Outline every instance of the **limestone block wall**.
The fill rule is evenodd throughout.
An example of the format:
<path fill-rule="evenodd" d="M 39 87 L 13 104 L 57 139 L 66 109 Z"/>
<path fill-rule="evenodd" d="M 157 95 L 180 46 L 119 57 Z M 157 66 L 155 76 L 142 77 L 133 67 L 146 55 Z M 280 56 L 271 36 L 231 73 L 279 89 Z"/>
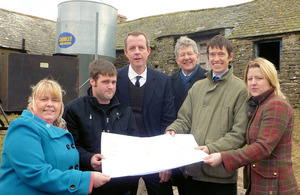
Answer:
<path fill-rule="evenodd" d="M 255 59 L 255 52 L 254 50 L 255 46 L 255 42 L 264 39 L 276 39 L 280 38 L 282 41 L 282 50 L 280 64 L 280 69 L 278 72 L 279 79 L 283 93 L 285 94 L 291 104 L 295 108 L 300 108 L 300 33 L 288 33 L 286 34 L 273 36 L 261 37 L 245 39 L 235 39 L 231 40 L 234 46 L 235 46 L 234 51 L 234 59 L 232 63 L 234 67 L 234 72 L 238 77 L 243 78 L 244 74 L 244 69 L 250 59 Z"/>

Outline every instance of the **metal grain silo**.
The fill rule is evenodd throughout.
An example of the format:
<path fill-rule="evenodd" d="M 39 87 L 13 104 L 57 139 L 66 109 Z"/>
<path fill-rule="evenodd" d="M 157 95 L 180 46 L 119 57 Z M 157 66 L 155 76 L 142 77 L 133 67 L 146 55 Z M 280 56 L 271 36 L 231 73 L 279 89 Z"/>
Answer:
<path fill-rule="evenodd" d="M 58 15 L 56 27 L 56 54 L 69 54 L 78 56 L 80 65 L 79 70 L 79 96 L 86 95 L 86 91 L 89 86 L 89 73 L 88 66 L 91 61 L 99 58 L 108 60 L 114 62 L 116 58 L 116 40 L 117 18 L 117 9 L 100 1 L 78 0 L 64 1 L 58 5 Z"/>

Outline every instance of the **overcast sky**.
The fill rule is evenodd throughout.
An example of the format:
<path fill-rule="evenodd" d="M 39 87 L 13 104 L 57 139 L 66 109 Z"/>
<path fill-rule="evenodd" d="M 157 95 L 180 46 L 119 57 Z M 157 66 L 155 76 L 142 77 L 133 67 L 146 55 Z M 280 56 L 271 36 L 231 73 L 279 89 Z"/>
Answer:
<path fill-rule="evenodd" d="M 250 0 L 184 0 L 180 1 L 168 0 L 101 0 L 92 0 L 94 1 L 103 2 L 114 7 L 118 10 L 118 13 L 127 17 L 127 20 L 132 20 L 144 17 L 174 12 L 180 11 L 193 10 L 203 9 L 217 7 L 221 7 L 243 3 L 252 1 Z M 39 17 L 56 21 L 57 17 L 57 7 L 59 3 L 66 1 L 67 0 L 0 0 L 0 8 L 25 14 Z"/>

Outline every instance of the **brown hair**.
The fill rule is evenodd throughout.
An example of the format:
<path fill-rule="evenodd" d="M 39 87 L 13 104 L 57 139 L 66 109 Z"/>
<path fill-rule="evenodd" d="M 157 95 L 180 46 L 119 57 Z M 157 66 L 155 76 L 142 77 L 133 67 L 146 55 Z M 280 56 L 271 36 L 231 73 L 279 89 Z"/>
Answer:
<path fill-rule="evenodd" d="M 124 40 L 124 49 L 127 50 L 127 40 L 129 36 L 137 36 L 142 35 L 144 36 L 146 40 L 146 45 L 148 50 L 150 47 L 150 43 L 149 39 L 146 34 L 138 31 L 134 31 L 129 33 L 128 33 L 125 39 Z"/>
<path fill-rule="evenodd" d="M 217 47 L 221 49 L 223 48 L 223 45 L 225 47 L 227 51 L 229 56 L 230 56 L 233 51 L 233 47 L 231 43 L 228 39 L 221 35 L 217 35 L 212 38 L 211 38 L 207 47 L 207 54 L 209 54 L 209 48 L 213 48 Z"/>
<path fill-rule="evenodd" d="M 96 82 L 99 76 L 100 75 L 104 75 L 113 76 L 117 75 L 117 71 L 115 66 L 110 62 L 106 60 L 100 59 L 96 59 L 89 64 L 90 75 L 91 79 L 92 77 Z"/>

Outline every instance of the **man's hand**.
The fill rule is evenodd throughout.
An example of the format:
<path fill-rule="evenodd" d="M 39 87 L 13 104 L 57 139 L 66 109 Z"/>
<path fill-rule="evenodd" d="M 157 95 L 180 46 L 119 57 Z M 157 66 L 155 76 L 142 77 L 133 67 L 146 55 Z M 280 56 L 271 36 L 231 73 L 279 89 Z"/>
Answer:
<path fill-rule="evenodd" d="M 167 171 L 163 171 L 159 173 L 160 181 L 160 183 L 167 182 L 170 178 L 172 174 L 172 171 L 170 170 L 165 170 Z"/>
<path fill-rule="evenodd" d="M 175 132 L 174 130 L 168 130 L 164 133 L 167 134 L 169 134 L 173 136 L 174 137 L 176 133 Z"/>
<path fill-rule="evenodd" d="M 197 150 L 201 150 L 206 153 L 209 154 L 210 154 L 210 152 L 207 146 L 198 146 L 194 148 Z"/>
<path fill-rule="evenodd" d="M 94 170 L 99 171 L 103 170 L 102 169 L 102 164 L 101 160 L 105 158 L 104 157 L 102 154 L 95 154 L 91 159 L 91 166 L 92 166 Z"/>

